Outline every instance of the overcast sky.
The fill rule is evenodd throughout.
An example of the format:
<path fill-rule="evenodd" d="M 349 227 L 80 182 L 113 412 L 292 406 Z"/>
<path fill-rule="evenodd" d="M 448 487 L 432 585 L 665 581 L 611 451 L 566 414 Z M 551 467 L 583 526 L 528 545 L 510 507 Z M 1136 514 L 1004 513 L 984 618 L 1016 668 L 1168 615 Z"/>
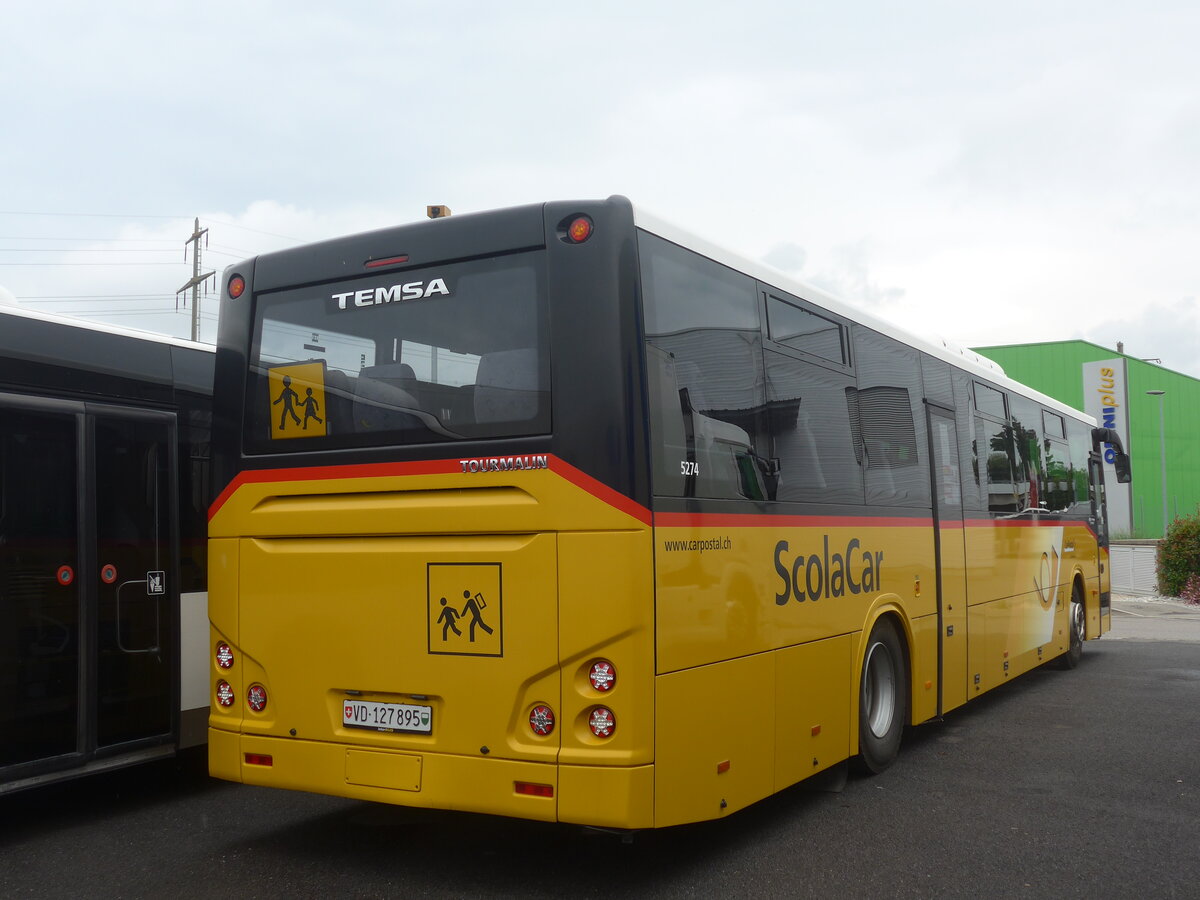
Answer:
<path fill-rule="evenodd" d="M 602 197 L 618 193 L 711 240 L 775 265 L 913 330 L 972 346 L 1084 338 L 1200 377 L 1200 2 L 1138 2 L 778 2 L 398 2 L 79 2 L 11 0 L 1 10 L 0 286 L 26 306 L 187 336 L 190 312 L 175 310 L 175 292 L 192 274 L 182 252 L 196 216 L 210 232 L 204 267 L 217 269 L 259 251 L 420 218 L 427 204 L 443 203 L 460 213 L 540 200 Z M 209 295 L 201 338 L 215 337 L 215 299 Z"/>

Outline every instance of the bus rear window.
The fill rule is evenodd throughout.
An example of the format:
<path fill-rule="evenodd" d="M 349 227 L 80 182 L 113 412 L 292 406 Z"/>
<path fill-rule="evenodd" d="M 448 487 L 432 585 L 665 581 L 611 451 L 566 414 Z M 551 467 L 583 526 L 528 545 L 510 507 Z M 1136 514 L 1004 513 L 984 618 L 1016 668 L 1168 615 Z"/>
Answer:
<path fill-rule="evenodd" d="M 542 255 L 540 251 L 371 275 L 342 282 L 261 294 L 257 297 L 247 411 L 248 449 L 271 452 L 483 439 L 544 434 L 550 431 L 549 357 Z"/>

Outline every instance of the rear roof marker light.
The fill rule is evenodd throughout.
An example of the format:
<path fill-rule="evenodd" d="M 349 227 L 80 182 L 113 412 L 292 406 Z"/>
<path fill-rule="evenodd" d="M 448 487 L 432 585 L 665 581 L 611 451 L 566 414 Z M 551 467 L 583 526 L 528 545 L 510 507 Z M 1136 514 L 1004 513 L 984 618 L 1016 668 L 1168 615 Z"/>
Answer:
<path fill-rule="evenodd" d="M 409 261 L 409 255 L 397 255 L 395 256 L 378 259 L 368 259 L 364 264 L 366 268 L 370 269 L 402 264 Z"/>
<path fill-rule="evenodd" d="M 227 290 L 227 294 L 230 299 L 238 299 L 244 292 L 246 285 L 245 279 L 239 274 L 235 274 L 228 280 Z"/>
<path fill-rule="evenodd" d="M 590 217 L 583 215 L 578 215 L 568 219 L 565 230 L 565 238 L 568 243 L 578 244 L 587 241 L 593 234 L 594 226 Z"/>

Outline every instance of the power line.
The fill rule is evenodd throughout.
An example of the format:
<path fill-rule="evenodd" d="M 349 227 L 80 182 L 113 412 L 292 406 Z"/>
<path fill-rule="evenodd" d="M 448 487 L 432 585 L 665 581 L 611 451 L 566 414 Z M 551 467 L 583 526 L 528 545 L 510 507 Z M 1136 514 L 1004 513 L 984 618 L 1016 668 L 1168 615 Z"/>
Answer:
<path fill-rule="evenodd" d="M 0 215 L 47 217 L 80 217 L 103 218 L 148 219 L 186 219 L 186 216 L 179 216 L 144 214 L 113 214 L 70 212 L 38 212 L 22 211 L 0 210 Z"/>
<path fill-rule="evenodd" d="M 9 262 L 0 262 L 0 266 L 30 266 L 47 267 L 70 266 L 175 266 L 183 264 L 178 262 L 91 262 L 61 262 L 53 263 Z"/>
<path fill-rule="evenodd" d="M 64 253 L 68 252 L 81 253 L 153 253 L 157 254 L 178 252 L 174 250 L 146 248 L 91 248 L 83 250 L 70 250 L 62 248 L 0 248 L 0 252 L 27 253 Z"/>
<path fill-rule="evenodd" d="M 176 240 L 161 238 L 125 238 L 103 237 L 62 237 L 40 236 L 0 236 L 0 240 L 43 241 L 89 241 L 109 243 L 125 242 L 178 244 Z"/>
<path fill-rule="evenodd" d="M 179 219 L 186 219 L 187 216 L 144 214 L 115 214 L 68 212 L 43 212 L 0 210 L 0 215 L 25 216 L 114 218 L 137 219 L 160 219 L 164 220 Z M 206 221 L 225 226 L 279 238 L 300 243 L 301 239 L 294 237 L 252 228 L 224 220 L 206 217 Z"/>

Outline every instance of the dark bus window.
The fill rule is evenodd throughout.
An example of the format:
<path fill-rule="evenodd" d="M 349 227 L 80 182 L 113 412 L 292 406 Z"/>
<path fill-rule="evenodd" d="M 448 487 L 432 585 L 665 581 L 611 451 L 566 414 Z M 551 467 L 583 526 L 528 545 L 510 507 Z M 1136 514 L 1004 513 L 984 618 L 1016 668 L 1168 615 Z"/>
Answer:
<path fill-rule="evenodd" d="M 919 406 L 923 393 L 919 351 L 860 325 L 852 328 L 857 385 L 856 400 L 860 424 L 862 449 L 865 455 L 865 500 L 868 505 L 924 506 L 931 502 L 929 472 L 924 453 L 926 443 L 923 407 Z"/>
<path fill-rule="evenodd" d="M 1021 508 L 1018 501 L 1015 474 L 1015 448 L 1012 428 L 1008 422 L 994 422 L 984 417 L 976 416 L 976 464 L 981 474 L 989 512 L 995 516 L 1012 516 L 1017 514 Z"/>
<path fill-rule="evenodd" d="M 952 385 L 952 368 L 949 363 L 921 353 L 921 367 L 925 398 L 951 408 L 955 408 L 954 395 Z"/>
<path fill-rule="evenodd" d="M 550 431 L 549 349 L 542 252 L 535 252 L 435 265 L 428 268 L 368 276 L 334 284 L 258 295 L 247 410 L 247 437 L 253 449 L 279 451 L 404 444 L 545 434 Z"/>
<path fill-rule="evenodd" d="M 1072 514 L 1080 518 L 1086 518 L 1090 513 L 1090 481 L 1088 461 L 1091 450 L 1091 441 L 1090 426 L 1073 419 L 1067 423 L 1068 442 L 1070 458 L 1069 471 L 1073 492 Z"/>
<path fill-rule="evenodd" d="M 770 495 L 768 464 L 759 453 L 766 407 L 756 283 L 745 275 L 644 232 L 638 237 L 642 271 L 649 388 L 651 409 L 654 492 L 660 496 L 762 499 Z"/>
<path fill-rule="evenodd" d="M 852 393 L 855 389 L 852 376 L 780 353 L 766 352 L 766 364 L 772 456 L 779 460 L 778 500 L 815 501 L 830 503 L 862 503 L 863 483 L 859 445 L 854 439 Z"/>
<path fill-rule="evenodd" d="M 974 388 L 976 411 L 1000 419 L 1006 419 L 1008 414 L 1003 392 L 979 382 L 975 382 Z"/>
<path fill-rule="evenodd" d="M 183 592 L 204 590 L 207 576 L 207 510 L 212 499 L 211 472 L 211 401 L 207 396 L 177 392 L 179 403 L 178 426 L 179 460 L 179 501 L 181 513 L 179 518 L 180 542 L 180 588 Z"/>
<path fill-rule="evenodd" d="M 954 404 L 964 488 L 963 499 L 964 511 L 968 513 L 982 513 L 986 507 L 982 496 L 981 477 L 977 449 L 977 442 L 970 403 L 973 381 L 969 375 L 961 370 L 952 367 L 951 375 L 956 403 Z"/>
<path fill-rule="evenodd" d="M 847 365 L 845 328 L 837 322 L 802 306 L 800 301 L 781 298 L 773 293 L 767 292 L 767 314 L 770 338 L 774 341 L 838 364 Z"/>
<path fill-rule="evenodd" d="M 1040 491 L 1042 505 L 1047 512 L 1062 515 L 1074 515 L 1075 489 L 1069 447 L 1066 441 L 1056 439 L 1046 438 L 1043 445 L 1044 455 L 1044 465 Z M 1086 469 L 1084 475 L 1084 484 L 1086 487 Z"/>
<path fill-rule="evenodd" d="M 1043 409 L 1043 426 L 1046 437 L 1051 438 L 1066 439 L 1066 434 L 1064 420 L 1060 415 Z"/>
<path fill-rule="evenodd" d="M 1041 424 L 1041 406 L 1035 402 L 1015 394 L 1010 396 L 1011 424 L 1013 439 L 1015 470 L 1015 488 L 1019 512 L 1039 513 L 1045 510 L 1045 499 L 1040 490 L 1043 479 L 1044 469 L 1042 451 L 1038 428 Z"/>

